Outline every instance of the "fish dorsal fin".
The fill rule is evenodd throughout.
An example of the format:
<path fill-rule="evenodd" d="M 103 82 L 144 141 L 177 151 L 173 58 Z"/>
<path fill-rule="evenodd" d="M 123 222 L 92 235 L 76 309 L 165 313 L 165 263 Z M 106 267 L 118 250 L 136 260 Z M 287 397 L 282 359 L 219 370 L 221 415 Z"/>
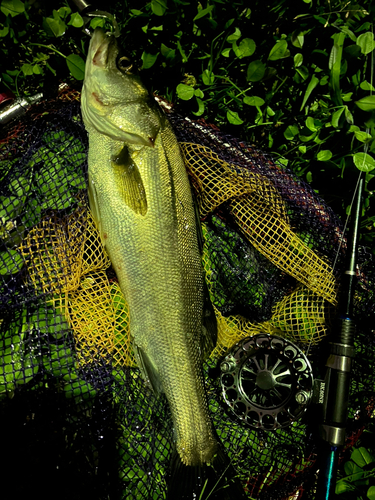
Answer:
<path fill-rule="evenodd" d="M 112 157 L 112 164 L 117 188 L 124 202 L 136 213 L 140 215 L 145 216 L 147 212 L 147 202 L 145 190 L 141 175 L 137 166 L 130 155 L 128 147 L 124 145 L 120 152 L 116 155 Z"/>
<path fill-rule="evenodd" d="M 133 342 L 133 350 L 136 358 L 137 364 L 146 383 L 153 391 L 156 394 L 162 394 L 163 390 L 157 368 L 154 364 L 151 359 L 144 350 L 143 350 Z"/>

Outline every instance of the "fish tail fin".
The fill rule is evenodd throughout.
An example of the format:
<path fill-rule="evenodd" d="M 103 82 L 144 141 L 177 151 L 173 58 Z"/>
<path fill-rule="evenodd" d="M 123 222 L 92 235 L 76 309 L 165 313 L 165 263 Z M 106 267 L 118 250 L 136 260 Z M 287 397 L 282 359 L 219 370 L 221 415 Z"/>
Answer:
<path fill-rule="evenodd" d="M 172 458 L 171 465 L 171 471 L 168 485 L 167 500 L 239 500 L 247 498 L 234 469 L 225 453 L 219 448 L 211 463 L 198 466 L 189 466 L 184 464 L 176 450 Z"/>

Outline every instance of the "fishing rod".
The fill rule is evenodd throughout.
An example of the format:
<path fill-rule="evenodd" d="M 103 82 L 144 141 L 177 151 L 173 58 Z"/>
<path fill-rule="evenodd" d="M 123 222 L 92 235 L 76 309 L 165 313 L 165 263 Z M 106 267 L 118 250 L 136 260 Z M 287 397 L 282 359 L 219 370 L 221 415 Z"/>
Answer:
<path fill-rule="evenodd" d="M 361 171 L 352 207 L 351 222 L 348 239 L 345 269 L 342 280 L 342 285 L 339 303 L 339 314 L 335 324 L 330 343 L 330 350 L 327 362 L 325 379 L 321 383 L 321 390 L 324 391 L 322 412 L 323 416 L 319 431 L 322 442 L 321 451 L 319 459 L 320 463 L 316 497 L 320 500 L 330 500 L 334 497 L 339 453 L 345 443 L 347 415 L 352 365 L 355 354 L 354 340 L 355 332 L 355 324 L 353 316 L 353 302 L 355 289 L 357 254 L 359 235 L 359 222 L 362 206 L 362 195 L 364 183 L 364 173 Z"/>

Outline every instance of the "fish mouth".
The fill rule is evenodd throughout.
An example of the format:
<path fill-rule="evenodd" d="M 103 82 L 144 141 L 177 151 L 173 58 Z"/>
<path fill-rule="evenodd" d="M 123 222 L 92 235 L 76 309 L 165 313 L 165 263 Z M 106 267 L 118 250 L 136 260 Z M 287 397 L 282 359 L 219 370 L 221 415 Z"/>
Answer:
<path fill-rule="evenodd" d="M 90 51 L 93 55 L 92 60 L 92 64 L 97 67 L 105 68 L 109 65 L 111 60 L 115 57 L 118 51 L 117 42 L 115 36 L 106 34 L 102 28 L 96 28 L 94 32 L 91 40 L 91 44 Z"/>

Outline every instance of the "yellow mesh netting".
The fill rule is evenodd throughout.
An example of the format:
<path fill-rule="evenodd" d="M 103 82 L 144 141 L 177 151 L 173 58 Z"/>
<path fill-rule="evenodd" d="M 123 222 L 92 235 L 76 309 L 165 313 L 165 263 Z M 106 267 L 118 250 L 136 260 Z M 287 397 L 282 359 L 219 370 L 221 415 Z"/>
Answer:
<path fill-rule="evenodd" d="M 205 216 L 224 202 L 230 200 L 231 209 L 241 231 L 254 247 L 274 264 L 323 297 L 331 303 L 336 304 L 335 280 L 330 266 L 312 251 L 291 229 L 285 207 L 281 197 L 269 180 L 257 174 L 250 173 L 238 175 L 235 171 L 235 167 L 221 160 L 209 148 L 189 143 L 181 143 L 180 146 L 188 168 L 198 192 L 198 200 L 201 216 Z"/>
<path fill-rule="evenodd" d="M 322 300 L 310 291 L 305 288 L 300 288 L 279 302 L 273 311 L 273 314 L 270 320 L 256 324 L 239 315 L 225 317 L 214 307 L 217 319 L 218 329 L 218 339 L 217 344 L 211 355 L 212 358 L 218 358 L 224 355 L 231 347 L 242 339 L 261 333 L 266 333 L 283 337 L 295 342 L 302 342 L 308 346 L 318 344 L 327 333 L 327 327 L 325 323 L 327 312 Z"/>
<path fill-rule="evenodd" d="M 111 286 L 111 294 L 114 311 L 115 320 L 114 341 L 114 348 L 113 355 L 115 364 L 130 366 L 136 366 L 136 363 L 133 351 L 131 345 L 129 308 L 117 282 L 114 282 Z"/>
<path fill-rule="evenodd" d="M 84 276 L 77 291 L 69 295 L 69 320 L 75 335 L 77 355 L 80 360 L 87 363 L 92 361 L 97 362 L 99 356 L 104 358 L 113 351 L 114 339 L 114 310 L 113 310 L 108 279 L 104 271 L 90 273 Z"/>
<path fill-rule="evenodd" d="M 101 242 L 100 236 L 92 217 L 91 212 L 87 209 L 87 226 L 83 259 L 82 260 L 80 285 L 78 289 L 68 294 L 69 315 L 68 319 L 73 330 L 76 341 L 77 354 L 81 363 L 85 364 L 97 360 L 98 356 L 104 358 L 110 356 L 114 365 L 119 365 L 135 366 L 135 360 L 131 348 L 129 312 L 125 299 L 117 282 L 110 283 L 104 270 L 110 266 L 110 262 Z"/>
<path fill-rule="evenodd" d="M 134 358 L 130 348 L 129 316 L 125 300 L 117 282 L 110 285 L 104 270 L 110 266 L 110 261 L 102 245 L 99 233 L 96 227 L 91 214 L 81 198 L 78 208 L 71 215 L 60 218 L 55 217 L 42 220 L 36 227 L 31 230 L 20 246 L 20 251 L 25 260 L 28 273 L 27 278 L 38 292 L 46 292 L 53 295 L 49 302 L 57 311 L 63 311 L 75 335 L 78 358 L 84 363 L 97 360 L 98 356 L 111 356 L 115 364 L 135 365 Z"/>
<path fill-rule="evenodd" d="M 79 359 L 82 363 L 90 363 L 98 360 L 98 356 L 104 358 L 110 356 L 114 364 L 134 365 L 134 358 L 131 351 L 128 310 L 123 296 L 117 283 L 110 284 L 104 270 L 84 275 L 78 290 L 69 296 L 69 320 L 75 334 L 77 354 Z"/>
<path fill-rule="evenodd" d="M 246 176 L 241 170 L 241 175 L 236 171 L 234 166 L 222 160 L 210 149 L 204 146 L 192 143 L 179 143 L 181 151 L 197 192 L 197 198 L 202 218 L 206 217 L 208 214 L 225 202 L 231 199 L 240 197 L 247 194 L 257 193 L 259 197 L 264 199 L 274 212 L 281 216 L 287 221 L 287 215 L 284 204 L 282 199 L 268 179 L 258 174 L 249 173 Z"/>
<path fill-rule="evenodd" d="M 110 261 L 102 246 L 99 233 L 96 229 L 91 213 L 83 204 L 81 199 L 79 206 L 71 215 L 61 218 L 54 217 L 42 220 L 39 224 L 30 231 L 20 246 L 20 252 L 24 258 L 28 273 L 28 278 L 38 292 L 56 293 L 57 292 L 64 293 L 78 289 L 82 275 L 97 269 L 104 269 L 110 267 Z"/>
<path fill-rule="evenodd" d="M 64 315 L 73 331 L 78 359 L 82 366 L 103 359 L 111 358 L 113 366 L 135 366 L 136 364 L 131 346 L 129 312 L 125 299 L 117 282 L 110 283 L 105 272 L 101 270 L 83 275 L 79 287 L 75 292 L 53 296 L 48 302 L 51 306 Z"/>
<path fill-rule="evenodd" d="M 24 258 L 28 273 L 28 278 L 38 292 L 51 293 L 65 292 L 76 289 L 79 285 L 82 263 L 84 244 L 84 239 L 82 235 L 82 227 L 84 227 L 86 216 L 86 210 L 80 206 L 73 214 L 62 219 L 56 217 L 43 220 L 30 231 L 20 246 L 20 252 Z"/>
<path fill-rule="evenodd" d="M 319 343 L 327 333 L 327 325 L 329 325 L 329 314 L 330 310 L 323 298 L 301 284 L 294 292 L 287 296 L 277 303 L 273 310 L 272 317 L 269 322 L 270 326 L 278 329 L 280 335 L 294 341 L 313 345 Z"/>
<path fill-rule="evenodd" d="M 239 315 L 223 316 L 218 309 L 214 307 L 218 326 L 218 338 L 216 347 L 211 354 L 211 358 L 218 358 L 224 355 L 234 344 L 247 337 L 262 333 L 267 333 L 281 336 L 295 342 L 300 342 L 309 345 L 314 345 L 320 342 L 327 333 L 327 322 L 329 318 L 329 309 L 324 299 L 301 284 L 290 294 L 277 303 L 273 309 L 271 320 L 259 323 L 254 323 Z M 207 249 L 207 245 L 204 244 L 202 261 L 209 290 L 212 294 L 212 266 Z M 208 233 L 203 223 L 203 236 Z"/>
<path fill-rule="evenodd" d="M 95 270 L 106 269 L 110 266 L 110 261 L 108 255 L 104 250 L 99 232 L 95 224 L 91 211 L 87 208 L 87 225 L 85 237 L 85 250 L 82 262 L 81 275 Z"/>
<path fill-rule="evenodd" d="M 182 143 L 181 148 L 198 194 L 198 201 L 202 217 L 206 215 L 225 201 L 229 201 L 234 216 L 242 233 L 259 251 L 278 267 L 297 279 L 301 283 L 293 293 L 287 296 L 276 305 L 270 320 L 259 324 L 254 324 L 240 316 L 223 317 L 219 311 L 215 310 L 218 322 L 218 343 L 211 356 L 218 358 L 242 338 L 262 332 L 281 335 L 295 341 L 317 344 L 326 333 L 327 310 L 325 301 L 336 303 L 335 281 L 330 266 L 307 247 L 291 229 L 284 203 L 272 184 L 260 175 L 238 175 L 234 167 L 221 160 L 208 148 L 194 144 Z M 105 271 L 110 264 L 91 214 L 82 200 L 74 213 L 61 219 L 46 219 L 28 233 L 20 248 L 28 269 L 28 278 L 36 289 L 52 294 L 54 307 L 62 308 L 73 330 L 76 341 L 78 356 L 82 364 L 98 358 L 110 356 L 115 364 L 136 365 L 131 348 L 128 307 L 117 282 L 110 283 Z M 212 281 L 211 265 L 206 248 L 204 248 L 203 263 L 209 288 Z"/>
<path fill-rule="evenodd" d="M 269 259 L 275 265 L 333 304 L 337 304 L 336 291 L 336 285 L 333 273 L 329 264 L 315 254 L 290 228 L 289 224 L 276 213 L 272 213 L 266 205 L 256 196 L 231 201 L 232 212 L 237 220 L 240 230 L 259 252 Z"/>

